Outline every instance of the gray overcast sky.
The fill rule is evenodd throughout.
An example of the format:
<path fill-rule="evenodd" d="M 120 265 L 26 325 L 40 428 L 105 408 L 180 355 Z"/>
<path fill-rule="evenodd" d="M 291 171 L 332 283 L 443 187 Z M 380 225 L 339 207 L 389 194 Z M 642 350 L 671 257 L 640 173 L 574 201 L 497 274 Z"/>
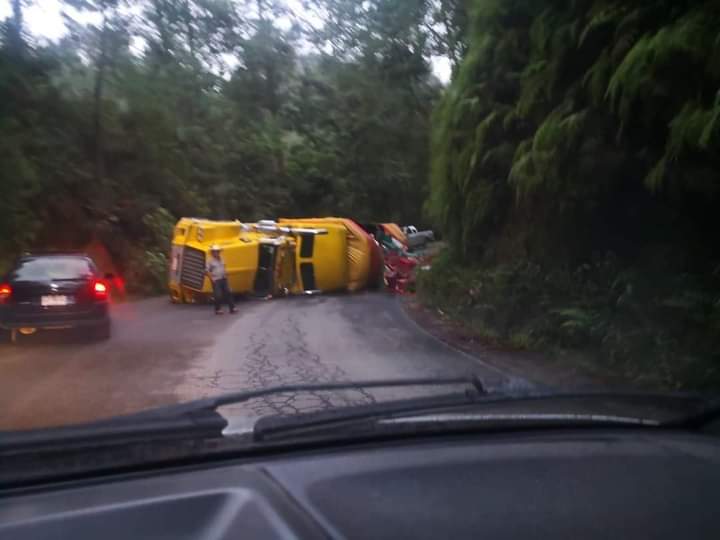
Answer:
<path fill-rule="evenodd" d="M 61 6 L 59 0 L 37 0 L 23 10 L 26 28 L 35 36 L 53 40 L 60 38 L 66 31 L 61 13 Z M 433 57 L 431 61 L 433 72 L 444 84 L 450 80 L 451 68 L 449 60 L 444 57 Z M 87 14 L 82 14 L 70 9 L 66 9 L 75 19 L 81 22 L 98 22 L 97 17 Z M 0 0 L 0 20 L 7 18 L 11 13 L 11 7 L 10 0 Z M 285 0 L 286 4 L 295 12 L 306 15 L 299 0 Z"/>

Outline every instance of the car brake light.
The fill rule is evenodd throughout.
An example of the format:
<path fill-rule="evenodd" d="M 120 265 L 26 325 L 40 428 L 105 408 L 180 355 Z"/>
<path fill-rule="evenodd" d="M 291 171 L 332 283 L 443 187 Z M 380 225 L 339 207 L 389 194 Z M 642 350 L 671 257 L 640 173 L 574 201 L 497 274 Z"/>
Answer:
<path fill-rule="evenodd" d="M 0 284 L 0 303 L 4 303 L 5 302 L 11 297 L 12 293 L 12 287 L 8 284 Z"/>
<path fill-rule="evenodd" d="M 96 298 L 101 299 L 107 298 L 108 293 L 108 289 L 106 284 L 100 281 L 95 281 L 93 284 L 93 291 Z"/>

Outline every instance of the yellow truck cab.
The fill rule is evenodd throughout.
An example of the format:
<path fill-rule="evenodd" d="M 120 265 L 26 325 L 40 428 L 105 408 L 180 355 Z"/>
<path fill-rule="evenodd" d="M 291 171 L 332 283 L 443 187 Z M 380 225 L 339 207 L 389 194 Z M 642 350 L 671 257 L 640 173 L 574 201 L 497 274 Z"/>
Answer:
<path fill-rule="evenodd" d="M 246 229 L 240 221 L 214 221 L 189 218 L 182 218 L 175 226 L 172 243 L 169 273 L 169 287 L 171 298 L 174 302 L 194 302 L 212 294 L 212 286 L 205 272 L 206 263 L 212 245 L 219 245 L 222 251 L 221 256 L 226 266 L 230 288 L 233 292 L 242 293 L 252 292 L 256 285 L 256 278 L 261 278 L 257 284 L 260 289 L 264 287 L 262 272 L 258 273 L 259 263 L 266 260 L 267 256 L 261 257 L 261 241 L 265 239 L 264 235 Z M 268 294 L 272 291 L 257 291 Z"/>

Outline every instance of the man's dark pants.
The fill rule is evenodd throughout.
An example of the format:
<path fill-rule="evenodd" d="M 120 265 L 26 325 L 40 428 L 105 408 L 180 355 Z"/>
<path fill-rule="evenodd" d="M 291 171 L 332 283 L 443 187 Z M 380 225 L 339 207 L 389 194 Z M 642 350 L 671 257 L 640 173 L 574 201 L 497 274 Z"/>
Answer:
<path fill-rule="evenodd" d="M 227 278 L 222 278 L 218 280 L 212 281 L 215 307 L 215 311 L 220 311 L 223 303 L 226 303 L 231 311 L 235 309 L 233 299 L 229 287 Z"/>

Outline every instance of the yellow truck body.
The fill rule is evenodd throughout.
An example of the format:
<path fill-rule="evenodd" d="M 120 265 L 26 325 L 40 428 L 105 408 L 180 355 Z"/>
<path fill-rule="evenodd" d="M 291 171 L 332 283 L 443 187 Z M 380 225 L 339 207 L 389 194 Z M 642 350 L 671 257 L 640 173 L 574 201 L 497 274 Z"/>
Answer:
<path fill-rule="evenodd" d="M 299 235 L 295 252 L 295 265 L 296 278 L 291 291 L 295 294 L 312 291 L 336 291 L 345 290 L 348 286 L 348 269 L 346 257 L 347 248 L 347 234 L 343 225 L 327 223 L 320 226 L 307 222 L 296 221 L 296 222 L 280 224 L 298 227 L 322 229 L 327 232 L 320 235 Z"/>
<path fill-rule="evenodd" d="M 289 224 L 299 227 L 321 227 L 345 230 L 346 241 L 339 251 L 335 249 L 327 251 L 327 255 L 322 262 L 329 268 L 342 264 L 340 258 L 344 259 L 345 281 L 345 288 L 352 292 L 359 290 L 367 286 L 370 269 L 370 253 L 365 233 L 359 226 L 349 219 L 333 217 L 324 218 L 281 218 L 277 221 L 281 224 Z"/>
<path fill-rule="evenodd" d="M 272 295 L 289 293 L 294 294 L 351 289 L 348 270 L 348 229 L 340 222 L 326 221 L 322 222 L 295 220 L 291 223 L 260 222 L 256 223 L 242 223 L 238 221 L 217 221 L 182 217 L 176 225 L 173 234 L 168 283 L 171 299 L 175 302 L 194 302 L 207 299 L 212 293 L 212 285 L 204 273 L 211 246 L 218 245 L 221 249 L 231 291 L 236 294 Z"/>

